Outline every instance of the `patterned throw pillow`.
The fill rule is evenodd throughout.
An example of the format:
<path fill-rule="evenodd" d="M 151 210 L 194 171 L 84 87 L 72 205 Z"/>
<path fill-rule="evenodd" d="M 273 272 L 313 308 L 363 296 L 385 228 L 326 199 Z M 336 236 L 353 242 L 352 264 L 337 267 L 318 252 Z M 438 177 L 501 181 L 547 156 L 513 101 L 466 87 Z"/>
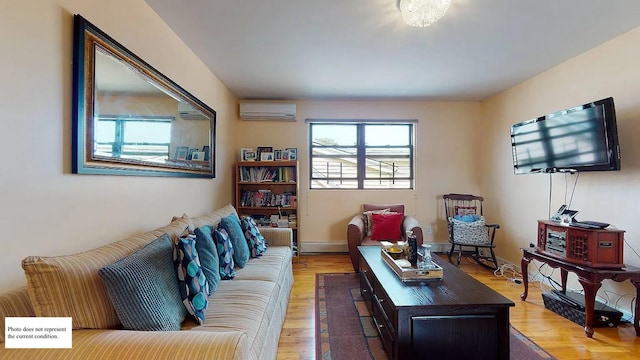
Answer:
<path fill-rule="evenodd" d="M 205 312 L 208 307 L 208 302 L 209 286 L 206 277 L 203 272 L 199 259 L 196 247 L 196 235 L 189 235 L 178 239 L 175 245 L 173 255 L 173 259 L 177 274 L 182 300 L 188 312 L 196 319 L 199 324 L 203 324 L 205 320 Z"/>
<path fill-rule="evenodd" d="M 478 209 L 474 206 L 455 206 L 454 209 L 454 215 L 475 215 L 477 210 Z"/>
<path fill-rule="evenodd" d="M 179 331 L 182 322 L 186 316 L 187 312 L 180 297 L 180 293 L 172 260 L 172 241 L 167 233 L 135 252 L 99 270 L 98 274 L 105 284 L 109 297 L 124 328 L 130 330 L 153 331 Z"/>
<path fill-rule="evenodd" d="M 462 221 L 454 218 L 449 218 L 450 223 L 452 224 L 453 238 L 455 242 L 473 245 L 485 245 L 490 243 L 488 235 L 488 230 L 485 224 L 485 219 L 481 216 L 477 221 L 469 222 Z"/>
<path fill-rule="evenodd" d="M 196 241 L 196 247 L 204 275 L 206 276 L 209 287 L 209 295 L 215 291 L 221 279 L 220 274 L 220 269 L 219 258 L 217 248 L 212 234 L 213 228 L 209 224 L 195 229 Z"/>
<path fill-rule="evenodd" d="M 225 229 L 220 228 L 214 229 L 214 239 L 216 244 L 219 257 L 219 273 L 222 280 L 229 280 L 234 278 L 236 274 L 233 257 L 234 249 L 228 234 Z"/>
<path fill-rule="evenodd" d="M 233 258 L 235 265 L 241 268 L 245 267 L 250 257 L 250 253 L 248 244 L 242 230 L 239 219 L 235 213 L 221 219 L 219 226 L 226 230 L 233 246 Z"/>
<path fill-rule="evenodd" d="M 247 242 L 250 250 L 251 256 L 253 258 L 259 257 L 265 252 L 267 247 L 266 242 L 264 236 L 260 234 L 259 230 L 255 221 L 252 217 L 248 216 L 243 216 L 241 220 L 241 225 Z"/>
<path fill-rule="evenodd" d="M 373 227 L 372 214 L 377 213 L 377 214 L 391 212 L 390 208 L 378 210 L 365 211 L 363 214 L 363 218 L 366 235 L 364 236 L 371 236 Z"/>

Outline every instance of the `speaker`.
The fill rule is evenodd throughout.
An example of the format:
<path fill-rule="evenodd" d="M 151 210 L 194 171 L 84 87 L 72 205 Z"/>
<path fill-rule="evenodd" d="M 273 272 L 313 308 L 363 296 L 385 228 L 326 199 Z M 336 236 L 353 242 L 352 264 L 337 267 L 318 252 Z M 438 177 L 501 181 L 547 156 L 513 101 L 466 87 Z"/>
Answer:
<path fill-rule="evenodd" d="M 582 294 L 575 292 L 568 292 L 565 294 L 558 290 L 552 290 L 554 291 L 542 293 L 543 301 L 546 309 L 550 310 L 584 327 L 586 316 L 585 312 L 584 297 Z M 594 314 L 593 327 L 617 327 L 622 316 L 621 312 L 606 305 L 596 300 L 594 308 Z"/>

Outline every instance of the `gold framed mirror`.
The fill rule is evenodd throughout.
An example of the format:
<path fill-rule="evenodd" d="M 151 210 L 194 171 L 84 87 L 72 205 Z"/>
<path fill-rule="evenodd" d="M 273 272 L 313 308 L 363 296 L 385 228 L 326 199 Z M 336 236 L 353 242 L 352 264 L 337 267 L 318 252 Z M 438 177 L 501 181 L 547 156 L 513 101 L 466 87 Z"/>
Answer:
<path fill-rule="evenodd" d="M 73 117 L 72 172 L 78 174 L 96 174 L 152 176 L 215 177 L 215 134 L 216 112 L 170 79 L 165 76 L 82 17 L 76 14 L 74 18 L 73 91 Z"/>

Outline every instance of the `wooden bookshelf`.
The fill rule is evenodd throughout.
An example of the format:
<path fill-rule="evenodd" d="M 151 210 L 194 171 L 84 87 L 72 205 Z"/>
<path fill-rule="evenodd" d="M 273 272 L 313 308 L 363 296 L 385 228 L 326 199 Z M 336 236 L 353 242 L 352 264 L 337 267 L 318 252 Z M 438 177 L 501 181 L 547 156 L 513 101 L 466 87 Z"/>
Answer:
<path fill-rule="evenodd" d="M 299 167 L 297 161 L 241 161 L 236 164 L 235 199 L 235 207 L 240 215 L 248 215 L 254 217 L 259 225 L 266 226 L 272 226 L 266 221 L 276 214 L 281 221 L 287 220 L 286 226 L 292 228 L 294 244 L 294 255 L 299 256 L 300 240 L 298 236 L 298 231 L 300 224 L 298 215 L 299 201 L 298 195 L 299 191 L 298 181 L 299 177 Z M 280 226 L 285 226 L 281 222 Z"/>

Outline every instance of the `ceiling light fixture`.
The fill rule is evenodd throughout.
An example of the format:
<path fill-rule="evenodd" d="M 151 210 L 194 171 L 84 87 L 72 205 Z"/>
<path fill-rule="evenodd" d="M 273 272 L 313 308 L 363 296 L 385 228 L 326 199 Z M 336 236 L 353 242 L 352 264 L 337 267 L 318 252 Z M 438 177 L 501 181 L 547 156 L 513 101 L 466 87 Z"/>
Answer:
<path fill-rule="evenodd" d="M 399 6 L 403 19 L 408 25 L 418 27 L 426 27 L 431 25 L 443 17 L 447 11 L 450 5 L 450 0 L 399 0 Z"/>

